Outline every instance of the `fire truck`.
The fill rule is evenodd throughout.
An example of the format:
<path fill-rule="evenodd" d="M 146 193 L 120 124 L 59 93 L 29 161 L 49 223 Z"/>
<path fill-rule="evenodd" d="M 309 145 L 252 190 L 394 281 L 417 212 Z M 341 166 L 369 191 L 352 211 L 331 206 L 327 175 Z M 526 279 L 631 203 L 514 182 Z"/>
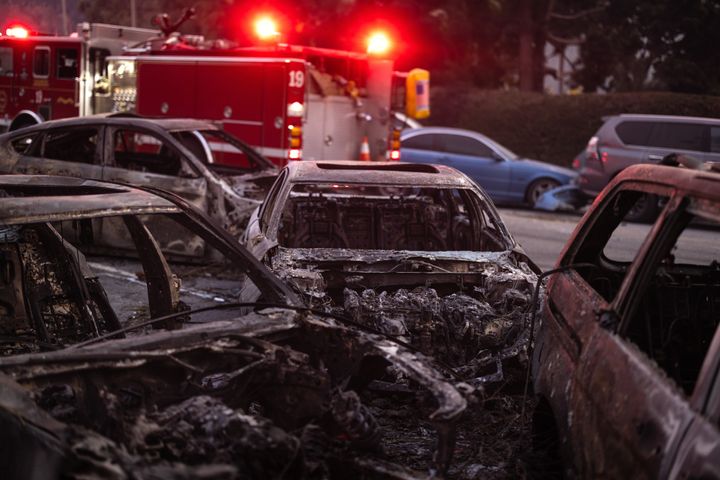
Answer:
<path fill-rule="evenodd" d="M 72 35 L 66 36 L 47 35 L 31 31 L 24 27 L 11 25 L 0 34 L 0 130 L 13 129 L 45 120 L 97 113 L 110 108 L 102 102 L 107 96 L 107 58 L 124 52 L 127 48 L 161 33 L 157 30 L 101 24 L 81 23 Z"/>
<path fill-rule="evenodd" d="M 47 85 L 32 92 L 26 87 L 21 97 L 18 82 L 13 83 L 15 103 L 0 111 L 7 115 L 20 114 L 13 122 L 29 121 L 30 112 L 44 119 L 99 113 L 136 114 L 151 117 L 186 117 L 214 121 L 281 166 L 289 160 L 312 159 L 399 159 L 399 129 L 393 127 L 393 113 L 402 112 L 413 118 L 425 118 L 429 113 L 429 77 L 427 71 L 416 69 L 407 73 L 393 72 L 393 62 L 373 52 L 361 53 L 272 42 L 248 47 L 237 46 L 225 41 L 209 41 L 200 36 L 175 34 L 177 24 L 145 36 L 144 41 L 128 43 L 118 55 L 98 55 L 91 44 L 93 36 L 79 32 L 74 39 L 49 36 L 44 42 L 57 47 L 46 54 L 52 60 L 47 68 L 36 70 L 45 77 L 36 77 L 34 65 L 41 61 L 37 55 L 42 37 L 27 37 L 24 52 L 14 53 L 27 63 L 25 85 Z M 245 163 L 243 155 L 227 144 L 211 144 L 213 162 L 234 165 Z M 63 66 L 71 64 L 63 42 L 77 46 L 75 67 L 66 72 Z M 57 84 L 63 93 L 51 100 L 47 86 Z M 36 102 L 22 103 L 16 100 L 34 94 Z M 0 82 L 0 92 L 8 88 Z"/>

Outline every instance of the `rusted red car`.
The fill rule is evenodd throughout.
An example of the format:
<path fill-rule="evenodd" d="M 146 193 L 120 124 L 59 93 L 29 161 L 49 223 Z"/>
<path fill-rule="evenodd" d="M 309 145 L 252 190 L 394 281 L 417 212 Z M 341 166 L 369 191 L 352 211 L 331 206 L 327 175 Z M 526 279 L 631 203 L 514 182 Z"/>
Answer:
<path fill-rule="evenodd" d="M 605 189 L 577 227 L 559 259 L 557 272 L 551 275 L 533 354 L 534 388 L 539 401 L 533 424 L 534 443 L 538 448 L 557 454 L 554 474 L 586 478 L 720 478 L 720 329 L 720 209 L 720 175 L 708 168 L 704 171 L 673 167 L 644 165 L 627 168 Z M 624 222 L 635 203 L 649 193 L 658 197 L 663 210 L 651 226 Z"/>

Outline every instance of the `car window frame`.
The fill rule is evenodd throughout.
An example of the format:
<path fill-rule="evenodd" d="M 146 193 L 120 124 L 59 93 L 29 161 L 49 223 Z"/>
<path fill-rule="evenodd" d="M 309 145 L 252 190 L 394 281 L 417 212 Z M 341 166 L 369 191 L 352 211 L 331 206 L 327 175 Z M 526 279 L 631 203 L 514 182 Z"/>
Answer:
<path fill-rule="evenodd" d="M 651 132 L 646 141 L 646 147 L 654 149 L 660 149 L 676 151 L 678 150 L 691 152 L 706 153 L 710 153 L 710 129 L 711 125 L 699 122 L 685 121 L 679 121 L 675 122 L 669 121 L 658 121 L 653 124 Z M 667 131 L 680 125 L 685 126 L 699 127 L 702 131 L 701 142 L 699 149 L 674 146 L 664 146 L 655 144 L 658 138 L 669 138 Z"/>
<path fill-rule="evenodd" d="M 623 305 L 640 267 L 643 263 L 661 228 L 669 211 L 675 207 L 673 187 L 667 185 L 653 184 L 632 180 L 628 180 L 619 183 L 609 192 L 604 196 L 600 204 L 592 210 L 592 220 L 583 223 L 580 231 L 576 233 L 570 246 L 562 256 L 558 266 L 569 268 L 574 280 L 582 282 L 585 289 L 592 292 L 605 305 L 606 309 L 621 319 L 619 308 Z M 634 259 L 630 262 L 621 266 L 625 269 L 623 278 L 615 295 L 612 300 L 606 300 L 575 268 L 571 268 L 573 264 L 577 263 L 575 258 L 591 235 L 605 209 L 612 208 L 612 204 L 621 193 L 627 191 L 631 191 L 666 196 L 670 199 L 663 207 L 647 235 L 637 251 Z M 607 240 L 611 238 L 615 230 L 609 233 Z M 607 261 L 601 251 L 602 261 Z"/>
<path fill-rule="evenodd" d="M 404 148 L 422 151 L 443 152 L 437 140 L 439 133 L 435 132 L 420 132 L 415 134 L 408 136 L 405 140 L 401 141 L 401 148 Z M 402 142 L 406 142 L 409 140 L 420 138 L 418 137 L 429 137 L 431 140 L 430 145 L 431 143 L 432 148 L 428 149 L 424 148 L 419 148 L 411 146 L 403 145 Z"/>
<path fill-rule="evenodd" d="M 45 130 L 41 133 L 41 138 L 38 149 L 39 149 L 38 155 L 22 155 L 22 156 L 71 164 L 104 167 L 104 126 L 99 124 L 75 124 L 73 125 L 61 126 L 52 128 Z M 81 162 L 75 161 L 51 158 L 46 157 L 45 152 L 46 145 L 48 140 L 54 132 L 73 130 L 89 129 L 93 128 L 97 130 L 97 141 L 92 163 Z"/>
<path fill-rule="evenodd" d="M 456 155 L 479 158 L 494 158 L 496 151 L 484 142 L 472 136 L 455 133 L 439 133 L 437 137 L 436 141 L 442 152 L 452 155 Z M 445 137 L 458 137 L 476 142 L 486 149 L 489 153 L 487 156 L 478 154 L 463 153 L 451 151 L 449 149 L 447 141 Z"/>
<path fill-rule="evenodd" d="M 13 135 L 5 144 L 7 149 L 22 158 L 42 158 L 39 153 L 42 149 L 45 136 L 45 131 L 39 130 L 28 132 L 24 131 L 19 131 L 17 135 Z M 27 152 L 20 153 L 14 148 L 13 143 L 23 138 L 32 136 L 35 136 L 34 143 L 29 153 Z"/>
<path fill-rule="evenodd" d="M 188 150 L 183 146 L 178 147 L 179 141 L 170 135 L 165 135 L 150 128 L 130 124 L 124 125 L 108 125 L 105 136 L 106 140 L 106 156 L 104 166 L 117 169 L 128 172 L 142 173 L 180 180 L 195 180 L 206 177 L 202 171 L 190 160 L 189 155 L 182 150 Z M 129 130 L 152 136 L 158 139 L 179 157 L 180 161 L 188 165 L 195 176 L 191 177 L 185 177 L 154 172 L 144 172 L 133 170 L 117 165 L 115 161 L 115 136 L 117 132 L 124 130 Z M 193 153 L 188 151 L 191 155 Z"/>

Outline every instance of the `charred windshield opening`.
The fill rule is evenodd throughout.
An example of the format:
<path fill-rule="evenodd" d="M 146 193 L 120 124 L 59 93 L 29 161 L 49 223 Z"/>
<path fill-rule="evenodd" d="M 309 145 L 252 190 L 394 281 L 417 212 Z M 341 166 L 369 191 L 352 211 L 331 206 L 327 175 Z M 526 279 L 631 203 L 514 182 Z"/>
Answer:
<path fill-rule="evenodd" d="M 466 189 L 338 184 L 299 184 L 292 188 L 283 210 L 278 235 L 279 245 L 289 248 L 333 248 L 387 250 L 456 251 L 482 250 L 487 251 L 501 251 L 509 249 L 497 234 L 499 230 L 489 217 L 481 213 L 482 206 L 472 192 Z"/>

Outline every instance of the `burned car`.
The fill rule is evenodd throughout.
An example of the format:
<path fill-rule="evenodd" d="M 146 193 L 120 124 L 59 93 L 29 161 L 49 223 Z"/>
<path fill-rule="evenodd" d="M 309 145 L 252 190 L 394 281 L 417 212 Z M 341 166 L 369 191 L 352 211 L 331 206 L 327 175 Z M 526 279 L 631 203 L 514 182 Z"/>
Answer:
<path fill-rule="evenodd" d="M 4 479 L 47 478 L 420 478 L 447 473 L 456 444 L 463 444 L 463 437 L 456 437 L 456 426 L 473 396 L 472 389 L 451 379 L 433 360 L 381 333 L 357 329 L 341 317 L 305 307 L 288 287 L 252 256 L 230 235 L 187 201 L 165 192 L 67 177 L 5 175 L 0 178 L 0 331 L 0 466 Z M 203 240 L 223 261 L 202 266 L 183 264 L 164 252 L 146 225 L 160 215 Z M 111 219 L 126 229 L 135 249 L 134 259 L 84 255 L 84 238 L 73 237 L 73 223 L 85 221 L 98 228 Z M 244 297 L 240 285 L 255 284 L 256 297 Z M 474 417 L 473 432 L 482 424 Z M 475 452 L 467 447 L 464 459 Z"/>
<path fill-rule="evenodd" d="M 526 322 L 538 270 L 507 231 L 489 198 L 468 178 L 450 167 L 392 162 L 321 162 L 292 162 L 279 175 L 262 206 L 253 214 L 244 238 L 249 250 L 304 296 L 309 305 L 332 312 L 342 312 L 361 325 L 389 334 L 452 366 L 469 382 L 482 383 L 503 378 L 502 360 L 523 354 L 527 338 Z"/>
<path fill-rule="evenodd" d="M 259 203 L 277 174 L 277 168 L 268 160 L 241 141 L 208 122 L 185 119 L 150 119 L 133 116 L 98 115 L 87 117 L 50 121 L 5 134 L 0 136 L 0 173 L 43 174 L 68 176 L 125 183 L 136 186 L 150 186 L 174 192 L 197 206 L 230 231 L 239 235 L 243 230 L 251 213 Z M 113 247 L 127 243 L 127 239 L 118 239 L 98 231 L 97 244 Z M 194 245 L 178 245 L 174 246 L 178 253 L 194 256 L 203 256 L 205 252 L 196 250 Z"/>
<path fill-rule="evenodd" d="M 533 439 L 536 449 L 554 454 L 554 473 L 585 478 L 720 478 L 720 328 L 720 266 L 720 191 L 720 173 L 676 167 L 642 165 L 626 168 L 606 187 L 572 234 L 548 283 L 541 325 L 536 340 L 532 364 L 535 390 L 539 401 L 533 421 Z M 627 221 L 638 201 L 649 194 L 661 199 L 662 211 L 651 225 L 632 224 Z"/>

